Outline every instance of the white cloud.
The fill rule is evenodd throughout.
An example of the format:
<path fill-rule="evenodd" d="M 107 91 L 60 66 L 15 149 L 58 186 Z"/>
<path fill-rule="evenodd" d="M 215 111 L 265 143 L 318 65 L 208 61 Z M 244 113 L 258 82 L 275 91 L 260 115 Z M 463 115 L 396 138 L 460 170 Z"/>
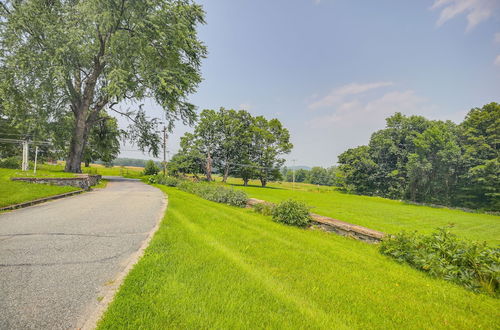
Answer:
<path fill-rule="evenodd" d="M 467 30 L 474 28 L 477 24 L 490 18 L 500 6 L 500 1 L 496 0 L 435 0 L 434 4 L 431 7 L 432 11 L 438 9 L 441 11 L 437 23 L 438 27 L 459 15 L 466 14 L 467 22 Z"/>
<path fill-rule="evenodd" d="M 435 110 L 434 106 L 428 104 L 424 98 L 418 96 L 411 90 L 405 91 L 396 91 L 388 92 L 377 98 L 363 102 L 359 100 L 353 100 L 339 104 L 334 112 L 328 115 L 316 117 L 308 123 L 313 128 L 330 128 L 335 130 L 342 129 L 351 129 L 356 128 L 356 132 L 364 131 L 364 128 L 368 128 L 370 133 L 383 127 L 385 122 L 385 118 L 397 112 L 408 114 L 430 115 Z"/>
<path fill-rule="evenodd" d="M 495 58 L 494 63 L 494 65 L 499 66 L 500 66 L 500 55 L 499 55 Z"/>
<path fill-rule="evenodd" d="M 337 104 L 343 101 L 346 97 L 363 93 L 367 92 L 367 91 L 383 87 L 391 86 L 394 83 L 390 82 L 376 82 L 372 83 L 368 83 L 364 84 L 353 83 L 337 88 L 333 89 L 330 93 L 323 97 L 318 100 L 311 102 L 308 106 L 309 109 L 314 109 L 332 106 Z"/>

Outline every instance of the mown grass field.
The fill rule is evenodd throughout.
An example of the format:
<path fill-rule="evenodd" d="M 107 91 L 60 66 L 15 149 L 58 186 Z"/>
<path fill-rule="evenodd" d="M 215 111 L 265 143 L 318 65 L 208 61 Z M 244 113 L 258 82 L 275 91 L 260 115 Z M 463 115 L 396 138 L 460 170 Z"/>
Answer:
<path fill-rule="evenodd" d="M 428 233 L 439 227 L 454 224 L 453 232 L 462 237 L 478 241 L 485 241 L 494 246 L 500 244 L 500 216 L 466 212 L 460 210 L 413 205 L 398 201 L 377 197 L 360 196 L 341 193 L 330 187 L 319 187 L 308 184 L 296 184 L 293 191 L 291 183 L 271 183 L 266 189 L 259 186 L 255 180 L 248 188 L 241 185 L 241 180 L 231 178 L 228 182 L 236 188 L 246 191 L 249 196 L 275 203 L 291 198 L 303 201 L 312 207 L 312 212 L 362 226 L 389 233 L 397 233 L 403 230 L 417 230 L 423 233 Z"/>
<path fill-rule="evenodd" d="M 65 187 L 40 184 L 34 184 L 23 182 L 15 182 L 10 180 L 11 177 L 31 177 L 35 176 L 32 171 L 23 172 L 18 170 L 0 168 L 0 207 L 6 206 L 55 195 L 67 192 L 78 190 L 78 188 L 72 187 Z M 55 171 L 49 167 L 43 166 L 41 170 L 37 170 L 36 176 L 39 177 L 45 176 L 54 177 L 64 177 L 73 176 L 73 174 L 61 172 L 57 170 Z"/>
<path fill-rule="evenodd" d="M 154 237 L 144 256 L 129 274 L 120 290 L 99 324 L 99 329 L 124 328 L 134 329 L 197 328 L 322 328 L 326 329 L 351 328 L 466 328 L 473 329 L 498 327 L 500 301 L 485 295 L 477 294 L 443 280 L 434 279 L 407 266 L 399 264 L 379 253 L 376 246 L 327 233 L 294 228 L 272 222 L 270 218 L 257 214 L 251 210 L 237 208 L 208 201 L 174 188 L 158 186 L 169 195 L 168 210 L 159 230 Z"/>
<path fill-rule="evenodd" d="M 129 178 L 137 178 L 141 177 L 143 172 L 144 168 L 140 167 L 126 166 L 120 166 L 106 167 L 100 164 L 92 164 L 91 163 L 89 167 L 85 167 L 82 163 L 82 172 L 90 174 L 99 174 L 105 176 L 121 176 Z M 54 170 L 63 171 L 65 162 L 61 161 L 62 162 L 58 162 L 58 165 L 50 165 Z"/>
<path fill-rule="evenodd" d="M 10 180 L 11 177 L 73 177 L 74 173 L 66 173 L 62 164 L 57 165 L 39 164 L 35 175 L 32 169 L 24 172 L 19 170 L 0 168 L 0 207 L 11 205 L 51 196 L 67 192 L 74 191 L 80 189 L 73 187 L 68 187 L 40 184 L 34 184 L 23 182 L 15 182 Z M 143 169 L 134 167 L 117 167 L 107 168 L 103 166 L 93 164 L 88 168 L 83 168 L 84 173 L 122 176 L 135 178 L 140 177 Z M 104 179 L 93 188 L 104 188 L 107 183 Z"/>

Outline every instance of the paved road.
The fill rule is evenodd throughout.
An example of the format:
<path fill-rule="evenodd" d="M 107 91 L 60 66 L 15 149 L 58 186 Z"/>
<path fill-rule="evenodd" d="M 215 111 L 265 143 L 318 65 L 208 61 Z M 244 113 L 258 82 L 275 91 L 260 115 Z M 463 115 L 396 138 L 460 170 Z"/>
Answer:
<path fill-rule="evenodd" d="M 113 281 L 124 268 L 132 254 L 138 250 L 158 221 L 165 202 L 164 194 L 159 190 L 136 180 L 113 178 L 106 188 L 59 200 L 11 212 L 0 214 L 0 329 L 64 329 L 80 327 L 91 312 L 96 308 L 98 299 L 106 290 L 106 285 Z"/>

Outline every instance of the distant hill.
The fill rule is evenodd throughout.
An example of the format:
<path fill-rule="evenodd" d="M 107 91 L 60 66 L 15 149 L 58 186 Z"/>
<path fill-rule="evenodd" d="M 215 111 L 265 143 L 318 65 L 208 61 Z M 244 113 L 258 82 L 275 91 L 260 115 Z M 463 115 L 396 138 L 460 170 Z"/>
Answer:
<path fill-rule="evenodd" d="M 145 167 L 145 165 L 148 160 L 143 159 L 127 158 L 116 158 L 116 159 L 112 161 L 112 165 L 115 166 L 128 166 L 141 167 Z M 104 164 L 103 163 L 99 161 L 95 163 L 102 164 Z"/>

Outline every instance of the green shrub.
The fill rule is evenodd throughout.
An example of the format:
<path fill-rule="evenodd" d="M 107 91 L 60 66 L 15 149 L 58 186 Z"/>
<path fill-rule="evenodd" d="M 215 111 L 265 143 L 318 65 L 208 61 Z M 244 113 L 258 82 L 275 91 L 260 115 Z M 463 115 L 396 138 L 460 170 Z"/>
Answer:
<path fill-rule="evenodd" d="M 393 257 L 399 262 L 406 263 L 417 269 L 424 271 L 435 277 L 441 278 L 461 285 L 476 292 L 485 292 L 497 296 L 499 292 L 500 268 L 500 249 L 487 247 L 485 243 L 480 243 L 458 239 L 456 235 L 450 232 L 449 227 L 439 228 L 433 233 L 429 235 L 423 235 L 416 232 L 403 232 L 394 236 L 384 239 L 380 247 L 381 253 Z"/>
<path fill-rule="evenodd" d="M 191 193 L 195 194 L 205 199 L 216 202 L 230 205 L 240 207 L 246 206 L 248 198 L 245 192 L 222 186 L 208 183 L 197 183 L 186 181 L 182 181 L 178 183 L 177 187 L 182 190 Z"/>
<path fill-rule="evenodd" d="M 165 176 L 161 174 L 157 174 L 157 175 L 150 176 L 148 179 L 148 183 L 153 184 L 160 184 L 168 186 L 175 187 L 177 186 L 180 180 L 174 177 L 169 176 Z"/>
<path fill-rule="evenodd" d="M 274 205 L 270 203 L 265 202 L 263 203 L 255 204 L 253 207 L 255 212 L 262 214 L 262 215 L 271 216 L 273 213 Z"/>
<path fill-rule="evenodd" d="M 160 170 L 153 160 L 148 160 L 150 161 L 147 161 L 144 171 L 143 170 L 143 175 L 157 175 Z"/>
<path fill-rule="evenodd" d="M 21 168 L 22 160 L 20 157 L 7 157 L 9 158 L 0 159 L 0 168 L 19 169 Z"/>
<path fill-rule="evenodd" d="M 311 219 L 309 212 L 309 207 L 305 203 L 298 201 L 290 199 L 282 202 L 277 205 L 273 208 L 272 213 L 273 220 L 277 222 L 300 227 L 305 227 L 310 223 Z"/>

